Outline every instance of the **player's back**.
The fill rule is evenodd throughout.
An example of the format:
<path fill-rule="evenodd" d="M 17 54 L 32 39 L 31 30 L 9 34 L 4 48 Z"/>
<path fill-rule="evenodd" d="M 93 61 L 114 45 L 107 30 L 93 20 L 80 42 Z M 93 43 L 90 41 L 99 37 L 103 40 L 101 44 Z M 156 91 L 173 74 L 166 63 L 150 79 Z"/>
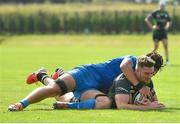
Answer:
<path fill-rule="evenodd" d="M 95 64 L 91 64 L 85 65 L 86 68 L 94 74 L 97 75 L 99 75 L 100 79 L 99 81 L 101 82 L 103 87 L 109 87 L 111 86 L 113 81 L 118 75 L 122 73 L 122 70 L 120 69 L 120 65 L 124 58 L 129 58 L 132 63 L 132 68 L 135 69 L 136 63 L 137 58 L 134 56 L 123 56 L 118 58 L 117 58 L 106 61 L 102 63 Z"/>

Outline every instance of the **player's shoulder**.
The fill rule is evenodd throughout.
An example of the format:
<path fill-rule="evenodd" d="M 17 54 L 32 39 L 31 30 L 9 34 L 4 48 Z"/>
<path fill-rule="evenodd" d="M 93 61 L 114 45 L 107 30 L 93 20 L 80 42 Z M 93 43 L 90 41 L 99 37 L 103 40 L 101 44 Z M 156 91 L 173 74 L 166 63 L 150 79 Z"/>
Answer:
<path fill-rule="evenodd" d="M 135 61 L 136 61 L 137 57 L 133 55 L 124 55 L 126 56 L 122 56 L 115 58 L 112 59 L 107 61 L 107 62 L 111 62 L 115 61 L 119 62 L 120 60 L 120 62 L 124 60 L 125 59 L 132 61 L 132 60 Z"/>
<path fill-rule="evenodd" d="M 131 84 L 131 83 L 126 77 L 123 73 L 121 74 L 120 75 L 116 77 L 114 81 L 116 85 L 119 84 Z"/>

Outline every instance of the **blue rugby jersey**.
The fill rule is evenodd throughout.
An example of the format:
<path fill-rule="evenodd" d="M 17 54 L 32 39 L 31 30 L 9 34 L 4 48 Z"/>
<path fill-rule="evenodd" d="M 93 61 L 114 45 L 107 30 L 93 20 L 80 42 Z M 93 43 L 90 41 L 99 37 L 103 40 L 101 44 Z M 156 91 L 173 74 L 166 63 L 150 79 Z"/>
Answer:
<path fill-rule="evenodd" d="M 117 58 L 106 61 L 102 63 L 95 64 L 91 64 L 83 65 L 87 70 L 97 78 L 97 82 L 100 89 L 109 89 L 109 88 L 112 84 L 113 80 L 120 74 L 122 73 L 122 70 L 120 69 L 120 65 L 123 60 L 123 59 L 128 57 L 132 64 L 132 68 L 135 70 L 136 63 L 137 59 L 137 57 L 133 56 L 124 56 Z"/>

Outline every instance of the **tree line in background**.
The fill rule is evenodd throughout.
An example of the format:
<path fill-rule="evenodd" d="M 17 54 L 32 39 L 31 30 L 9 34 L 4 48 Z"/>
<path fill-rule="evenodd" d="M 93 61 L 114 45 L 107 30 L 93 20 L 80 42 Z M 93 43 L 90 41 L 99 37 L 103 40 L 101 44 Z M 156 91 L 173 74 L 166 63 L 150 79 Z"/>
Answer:
<path fill-rule="evenodd" d="M 40 11 L 36 13 L 26 14 L 28 13 L 12 13 L 0 14 L 0 33 L 3 34 L 9 33 L 14 34 L 21 34 L 42 33 L 88 33 L 100 33 L 104 34 L 109 33 L 107 34 L 129 33 L 146 33 L 150 31 L 144 22 L 144 19 L 148 12 L 143 11 L 145 12 L 126 11 L 122 12 L 123 11 L 116 11 L 88 12 L 84 12 L 65 13 L 57 14 Z M 180 16 L 178 15 L 173 15 L 172 20 L 173 20 L 173 24 L 170 30 L 170 32 L 177 33 L 175 32 L 180 32 Z"/>

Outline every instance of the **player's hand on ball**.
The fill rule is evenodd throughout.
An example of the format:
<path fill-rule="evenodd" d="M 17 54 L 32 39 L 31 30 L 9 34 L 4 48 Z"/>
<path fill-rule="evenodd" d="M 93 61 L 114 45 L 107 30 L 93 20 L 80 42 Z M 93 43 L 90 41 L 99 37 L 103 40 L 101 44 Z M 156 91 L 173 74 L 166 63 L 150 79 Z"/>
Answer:
<path fill-rule="evenodd" d="M 155 102 L 151 102 L 149 105 L 156 109 L 165 109 L 165 105 L 161 103 L 158 103 L 158 101 L 153 101 Z"/>

